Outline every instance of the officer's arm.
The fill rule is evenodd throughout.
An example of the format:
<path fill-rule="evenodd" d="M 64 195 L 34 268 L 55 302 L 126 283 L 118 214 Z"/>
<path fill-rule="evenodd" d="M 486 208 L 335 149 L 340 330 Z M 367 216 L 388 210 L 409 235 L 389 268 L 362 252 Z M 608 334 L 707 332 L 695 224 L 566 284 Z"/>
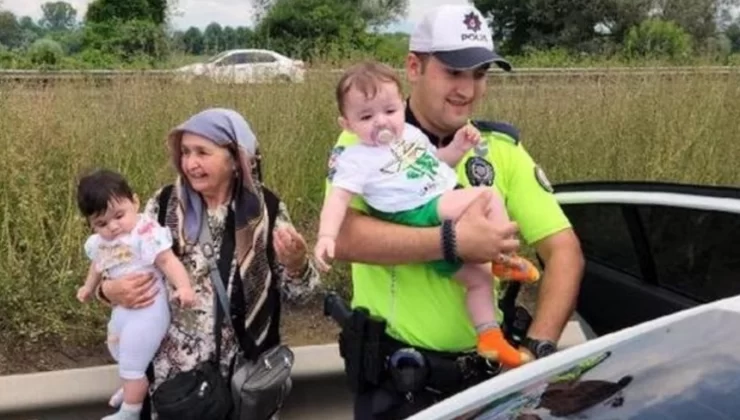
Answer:
<path fill-rule="evenodd" d="M 336 242 L 335 252 L 340 260 L 380 264 L 402 264 L 426 262 L 442 259 L 442 239 L 440 227 L 419 228 L 393 224 L 363 215 L 362 205 L 350 204 L 355 209 L 348 212 Z M 489 201 L 481 194 L 465 211 L 457 220 L 453 227 L 455 237 L 454 242 L 457 255 L 463 260 L 470 263 L 485 263 L 491 261 L 502 252 L 511 252 L 518 248 L 520 242 L 512 236 L 516 233 L 516 225 L 512 223 L 499 226 L 486 218 L 485 211 Z"/>
<path fill-rule="evenodd" d="M 412 227 L 395 224 L 371 217 L 358 211 L 356 207 L 349 209 L 336 239 L 335 252 L 335 258 L 339 260 L 376 264 L 399 264 L 418 263 L 442 259 L 441 236 L 441 227 Z"/>
<path fill-rule="evenodd" d="M 511 217 L 519 223 L 520 231 L 526 242 L 534 245 L 546 268 L 540 286 L 535 316 L 529 331 L 529 337 L 558 341 L 568 320 L 574 311 L 583 270 L 584 262 L 578 240 L 551 190 L 550 184 L 542 170 L 538 169 L 535 163 L 520 143 L 512 149 L 508 170 L 507 206 Z"/>
<path fill-rule="evenodd" d="M 528 335 L 533 338 L 551 340 L 557 342 L 567 322 L 574 311 L 583 272 L 584 261 L 579 242 L 573 230 L 569 228 L 546 237 L 534 244 L 546 267 L 542 283 L 539 288 L 535 317 L 530 327 Z"/>

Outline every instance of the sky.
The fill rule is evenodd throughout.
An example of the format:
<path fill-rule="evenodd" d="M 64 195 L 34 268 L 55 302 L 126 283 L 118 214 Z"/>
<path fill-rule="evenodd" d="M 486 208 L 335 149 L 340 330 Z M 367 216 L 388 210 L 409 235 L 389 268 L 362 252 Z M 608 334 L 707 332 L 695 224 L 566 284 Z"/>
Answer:
<path fill-rule="evenodd" d="M 204 28 L 210 23 L 215 21 L 224 26 L 251 26 L 251 1 L 247 0 L 178 0 L 178 15 L 173 18 L 173 25 L 178 29 L 184 29 L 193 26 Z M 396 23 L 389 29 L 410 32 L 412 25 L 428 8 L 442 4 L 467 4 L 469 0 L 409 0 L 408 14 L 404 21 Z M 3 8 L 11 11 L 18 16 L 30 16 L 36 20 L 41 16 L 41 6 L 46 0 L 2 0 Z M 65 0 L 78 10 L 78 17 L 82 18 L 91 0 Z"/>

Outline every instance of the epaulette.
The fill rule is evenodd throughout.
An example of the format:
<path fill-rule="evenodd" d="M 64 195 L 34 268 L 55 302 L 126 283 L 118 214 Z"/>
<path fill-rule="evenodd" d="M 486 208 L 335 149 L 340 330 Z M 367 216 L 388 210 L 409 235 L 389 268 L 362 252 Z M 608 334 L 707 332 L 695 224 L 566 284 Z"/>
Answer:
<path fill-rule="evenodd" d="M 518 129 L 513 125 L 509 123 L 503 122 L 492 121 L 482 120 L 472 120 L 471 123 L 479 130 L 483 132 L 496 132 L 504 134 L 511 138 L 514 144 L 518 144 L 520 140 L 520 133 Z"/>

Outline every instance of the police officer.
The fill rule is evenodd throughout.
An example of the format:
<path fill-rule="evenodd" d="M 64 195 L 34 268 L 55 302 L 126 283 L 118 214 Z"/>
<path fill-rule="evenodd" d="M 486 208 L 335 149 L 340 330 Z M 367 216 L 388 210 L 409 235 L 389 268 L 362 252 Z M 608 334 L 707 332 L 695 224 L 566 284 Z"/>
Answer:
<path fill-rule="evenodd" d="M 551 354 L 574 308 L 584 264 L 578 240 L 552 193 L 552 188 L 543 170 L 528 154 L 514 126 L 493 121 L 472 120 L 483 135 L 481 145 L 468 153 L 455 168 L 462 186 L 489 186 L 499 191 L 515 224 L 497 230 L 483 215 L 485 203 L 481 200 L 472 205 L 456 223 L 447 222 L 440 227 L 417 228 L 392 224 L 367 216 L 365 203 L 360 199 L 354 200 L 336 242 L 336 259 L 352 261 L 353 308 L 362 308 L 385 323 L 384 346 L 380 348 L 347 344 L 368 328 L 359 328 L 339 342 L 350 371 L 372 370 L 355 390 L 355 419 L 404 418 L 496 374 L 498 369 L 474 356 L 476 336 L 465 309 L 464 290 L 454 279 L 442 277 L 422 263 L 443 258 L 476 263 L 490 262 L 499 252 L 515 251 L 519 242 L 505 237 L 518 229 L 525 242 L 534 245 L 545 266 L 535 315 L 520 346 L 537 358 Z M 422 130 L 436 146 L 447 145 L 455 131 L 469 121 L 475 108 L 485 93 L 489 66 L 494 63 L 508 72 L 512 66 L 495 52 L 490 29 L 479 11 L 470 5 L 445 5 L 430 10 L 417 25 L 411 36 L 405 71 L 411 88 L 406 111 L 406 121 Z M 340 154 L 343 147 L 358 140 L 343 132 L 331 153 Z M 501 310 L 496 315 L 503 322 Z"/>

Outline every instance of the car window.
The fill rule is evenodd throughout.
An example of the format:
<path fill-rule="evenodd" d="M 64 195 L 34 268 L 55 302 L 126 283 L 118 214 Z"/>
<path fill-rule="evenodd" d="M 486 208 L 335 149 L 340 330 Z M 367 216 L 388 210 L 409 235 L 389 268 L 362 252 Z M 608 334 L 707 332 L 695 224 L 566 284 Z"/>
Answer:
<path fill-rule="evenodd" d="M 271 63 L 277 61 L 275 57 L 273 55 L 266 53 L 253 53 L 252 57 L 253 63 Z"/>
<path fill-rule="evenodd" d="M 638 278 L 642 277 L 638 257 L 630 233 L 629 227 L 623 214 L 621 205 L 613 204 L 569 204 L 562 207 L 580 240 L 584 255 L 590 260 L 625 272 Z"/>
<path fill-rule="evenodd" d="M 715 211 L 656 206 L 640 206 L 639 212 L 648 240 L 648 245 L 655 264 L 658 283 L 662 286 L 700 301 L 707 302 L 740 294 L 740 247 L 734 244 L 740 236 L 740 215 Z"/>
<path fill-rule="evenodd" d="M 213 56 L 206 61 L 208 63 L 214 63 L 218 61 L 223 57 L 227 55 L 228 55 L 228 51 L 224 52 L 222 52 Z"/>
<path fill-rule="evenodd" d="M 250 58 L 249 53 L 240 53 L 238 54 L 234 54 L 234 64 L 246 64 L 250 62 Z"/>
<path fill-rule="evenodd" d="M 232 55 L 227 56 L 222 59 L 221 60 L 216 62 L 216 66 L 227 66 L 232 65 L 236 63 L 237 56 L 236 54 L 232 54 Z"/>
<path fill-rule="evenodd" d="M 218 62 L 217 66 L 226 66 L 233 65 L 244 64 L 248 62 L 248 54 L 244 53 L 236 53 L 229 56 Z"/>

